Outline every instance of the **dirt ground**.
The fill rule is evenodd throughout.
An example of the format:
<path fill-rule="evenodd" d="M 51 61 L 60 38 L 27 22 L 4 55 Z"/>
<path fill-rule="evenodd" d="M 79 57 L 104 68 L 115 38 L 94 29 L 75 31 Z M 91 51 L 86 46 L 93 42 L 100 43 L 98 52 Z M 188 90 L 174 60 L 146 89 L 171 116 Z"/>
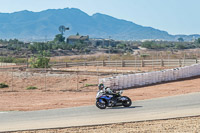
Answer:
<path fill-rule="evenodd" d="M 167 69 L 174 68 L 172 67 L 156 67 L 158 66 L 150 67 L 107 67 L 97 66 L 99 67 L 93 66 L 80 66 L 78 67 L 74 67 L 62 68 L 58 68 L 58 70 L 76 71 L 81 71 L 94 72 L 98 73 L 99 72 L 105 72 L 120 73 L 136 73 L 141 72 L 139 73 L 143 72 L 156 71 Z"/>
<path fill-rule="evenodd" d="M 74 107 L 78 106 L 93 105 L 95 104 L 95 98 L 97 90 L 97 86 L 98 80 L 102 76 L 90 75 L 86 75 L 66 74 L 37 73 L 23 72 L 12 72 L 0 71 L 0 83 L 5 83 L 9 85 L 9 88 L 0 89 L 0 111 L 23 111 L 40 110 L 60 108 Z M 153 98 L 170 96 L 183 94 L 195 92 L 200 92 L 200 77 L 189 79 L 187 80 L 179 81 L 139 88 L 135 89 L 125 90 L 123 95 L 129 96 L 133 102 L 137 100 L 149 99 Z M 35 86 L 39 89 L 33 90 L 29 90 L 25 89 L 29 86 Z"/>
<path fill-rule="evenodd" d="M 200 130 L 200 116 L 196 117 L 179 118 L 165 120 L 145 121 L 141 122 L 123 123 L 114 124 L 104 125 L 95 126 L 81 127 L 75 127 L 59 129 L 38 130 L 32 131 L 26 131 L 12 132 L 15 133 L 162 133 L 198 133 Z"/>

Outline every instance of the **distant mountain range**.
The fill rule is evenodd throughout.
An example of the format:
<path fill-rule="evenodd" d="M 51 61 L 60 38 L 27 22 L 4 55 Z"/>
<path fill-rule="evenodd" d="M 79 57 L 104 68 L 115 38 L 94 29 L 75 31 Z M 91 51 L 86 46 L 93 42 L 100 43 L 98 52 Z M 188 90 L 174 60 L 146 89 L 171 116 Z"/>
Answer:
<path fill-rule="evenodd" d="M 25 10 L 23 11 L 11 13 L 0 13 L 0 38 L 5 39 L 13 38 L 17 38 L 23 40 L 31 41 L 32 40 L 38 40 L 53 39 L 56 34 L 59 34 L 58 27 L 61 25 L 65 25 L 66 27 L 70 27 L 70 30 L 65 32 L 65 36 L 74 35 L 78 32 L 81 35 L 88 35 L 92 38 L 109 38 L 109 35 L 112 39 L 121 40 L 135 40 L 152 39 L 175 40 L 180 37 L 184 38 L 184 40 L 190 40 L 200 37 L 200 35 L 171 35 L 164 31 L 159 30 L 151 27 L 145 27 L 134 23 L 129 21 L 119 19 L 103 14 L 97 13 L 91 16 L 78 9 L 74 8 L 67 8 L 63 9 L 51 9 L 39 12 L 33 12 Z"/>

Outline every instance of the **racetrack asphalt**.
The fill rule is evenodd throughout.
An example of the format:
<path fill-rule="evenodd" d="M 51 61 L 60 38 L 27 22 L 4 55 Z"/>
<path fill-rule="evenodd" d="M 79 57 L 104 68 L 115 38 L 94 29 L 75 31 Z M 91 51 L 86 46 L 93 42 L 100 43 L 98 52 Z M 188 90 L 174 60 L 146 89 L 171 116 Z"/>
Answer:
<path fill-rule="evenodd" d="M 163 119 L 182 117 L 193 116 L 200 115 L 200 93 L 192 93 L 188 94 L 182 95 L 162 98 L 158 98 L 147 100 L 135 101 L 132 99 L 133 102 L 131 107 L 127 108 L 121 107 L 117 107 L 109 108 L 102 110 L 98 109 L 95 105 L 91 106 L 76 107 L 72 108 L 58 109 L 46 110 L 38 111 L 20 112 L 16 111 L 12 112 L 0 112 L 0 132 L 10 131 L 25 130 L 41 129 L 50 128 L 58 128 L 78 126 L 96 125 L 103 124 L 107 124 L 123 122 L 130 122 L 150 120 Z"/>

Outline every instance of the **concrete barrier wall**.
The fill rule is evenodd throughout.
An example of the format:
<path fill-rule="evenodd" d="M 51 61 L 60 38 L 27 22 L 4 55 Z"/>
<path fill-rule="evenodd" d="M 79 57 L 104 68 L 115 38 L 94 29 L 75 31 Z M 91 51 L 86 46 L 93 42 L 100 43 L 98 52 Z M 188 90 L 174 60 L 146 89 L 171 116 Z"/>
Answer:
<path fill-rule="evenodd" d="M 194 64 L 190 66 L 181 67 L 173 69 L 168 69 L 160 71 L 151 72 L 143 73 L 132 74 L 124 75 L 120 75 L 115 77 L 105 78 L 99 79 L 99 83 L 103 83 L 106 87 L 110 87 L 112 89 L 123 89 L 132 87 L 136 87 L 158 83 L 164 82 L 177 80 L 180 79 L 187 78 L 200 75 L 200 64 Z"/>

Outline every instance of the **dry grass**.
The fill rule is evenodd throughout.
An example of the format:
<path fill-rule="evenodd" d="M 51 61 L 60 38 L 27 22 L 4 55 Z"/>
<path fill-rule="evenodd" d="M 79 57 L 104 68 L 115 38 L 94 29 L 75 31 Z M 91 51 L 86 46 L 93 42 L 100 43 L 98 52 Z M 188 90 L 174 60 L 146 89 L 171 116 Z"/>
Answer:
<path fill-rule="evenodd" d="M 184 59 L 182 58 L 189 59 L 193 59 L 200 58 L 200 49 L 187 49 L 185 50 L 170 51 L 164 50 L 160 51 L 150 50 L 136 50 L 135 49 L 134 54 L 127 53 L 129 54 L 110 54 L 110 55 L 106 53 L 100 53 L 85 55 L 80 55 L 66 56 L 52 57 L 51 60 L 53 62 L 75 62 L 90 61 L 94 61 L 113 60 L 133 60 L 138 59 L 136 60 L 147 59 L 151 59 L 149 60 L 156 59 Z M 146 56 L 143 56 L 144 55 Z"/>

